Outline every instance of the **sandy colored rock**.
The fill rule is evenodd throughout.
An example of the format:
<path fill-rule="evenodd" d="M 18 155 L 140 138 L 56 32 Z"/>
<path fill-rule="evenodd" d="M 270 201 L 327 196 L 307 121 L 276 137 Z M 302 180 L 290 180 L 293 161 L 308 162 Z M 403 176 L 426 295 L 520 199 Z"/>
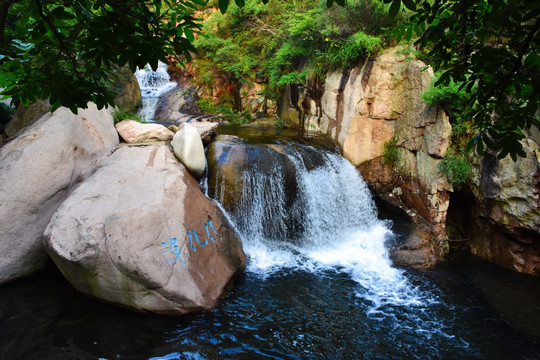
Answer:
<path fill-rule="evenodd" d="M 10 121 L 6 127 L 5 132 L 9 137 L 13 137 L 20 131 L 26 127 L 29 126 L 38 120 L 44 115 L 50 111 L 50 106 L 49 101 L 39 99 L 34 102 L 26 106 L 19 104 L 15 113 Z"/>
<path fill-rule="evenodd" d="M 140 123 L 136 121 L 127 119 L 116 124 L 116 129 L 124 141 L 128 143 L 139 143 L 165 141 L 171 141 L 175 133 L 160 124 L 144 123 Z"/>
<path fill-rule="evenodd" d="M 452 128 L 449 122 L 448 116 L 442 111 L 438 111 L 436 122 L 433 124 L 429 124 L 425 129 L 423 136 L 426 146 L 427 153 L 434 156 L 439 157 L 443 157 L 446 153 L 449 146 L 452 133 Z"/>
<path fill-rule="evenodd" d="M 110 156 L 96 173 L 72 193 L 55 214 L 44 235 L 46 248 L 63 274 L 77 290 L 105 301 L 140 311 L 173 314 L 181 314 L 213 308 L 227 289 L 235 275 L 245 266 L 246 260 L 241 243 L 214 201 L 206 197 L 201 191 L 198 184 L 175 158 L 166 146 L 149 146 L 145 147 L 122 147 Z"/>
<path fill-rule="evenodd" d="M 48 113 L 10 142 L 0 149 L 0 283 L 20 277 L 42 268 L 46 262 L 47 256 L 42 246 L 41 237 L 52 216 L 71 190 L 93 173 L 101 160 L 111 153 L 112 148 L 118 143 L 118 136 L 114 128 L 111 114 L 106 109 L 99 111 L 94 104 L 89 104 L 88 109 L 80 109 L 76 115 L 66 108 L 60 108 L 52 114 Z"/>
<path fill-rule="evenodd" d="M 369 59 L 360 67 L 345 71 L 341 70 L 330 72 L 325 79 L 324 90 L 320 100 L 320 109 L 312 109 L 312 102 L 299 99 L 297 103 L 306 105 L 305 112 L 311 115 L 303 117 L 305 129 L 319 131 L 329 136 L 342 146 L 344 156 L 355 165 L 376 195 L 393 205 L 415 214 L 414 220 L 423 228 L 432 232 L 428 236 L 444 243 L 446 239 L 445 223 L 451 187 L 440 171 L 439 164 L 449 146 L 451 134 L 451 126 L 445 112 L 434 106 L 428 106 L 420 96 L 430 85 L 433 78 L 433 71 L 420 61 L 400 55 L 400 48 L 390 48 Z M 432 266 L 447 247 L 436 245 L 429 241 L 422 241 L 415 252 L 401 258 L 400 265 L 410 259 L 410 265 L 421 267 Z M 398 158 L 392 162 L 383 157 L 385 144 L 393 140 Z"/>
<path fill-rule="evenodd" d="M 197 129 L 186 123 L 179 131 L 175 133 L 171 144 L 176 158 L 182 162 L 190 172 L 194 176 L 198 179 L 201 179 L 206 168 L 206 158 L 202 141 Z"/>

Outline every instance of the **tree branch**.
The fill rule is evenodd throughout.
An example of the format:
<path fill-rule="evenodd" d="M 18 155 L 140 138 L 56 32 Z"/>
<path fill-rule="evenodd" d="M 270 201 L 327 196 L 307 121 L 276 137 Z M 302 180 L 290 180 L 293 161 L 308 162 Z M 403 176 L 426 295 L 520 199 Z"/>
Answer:
<path fill-rule="evenodd" d="M 519 70 L 522 65 L 522 61 L 535 35 L 540 29 L 540 16 L 536 21 L 533 27 L 525 39 L 512 68 L 505 76 L 503 76 L 484 99 L 485 102 L 490 99 L 494 95 L 496 91 L 500 90 L 501 92 L 497 98 L 497 103 L 504 95 L 504 91 L 508 85 L 511 80 L 513 75 Z"/>

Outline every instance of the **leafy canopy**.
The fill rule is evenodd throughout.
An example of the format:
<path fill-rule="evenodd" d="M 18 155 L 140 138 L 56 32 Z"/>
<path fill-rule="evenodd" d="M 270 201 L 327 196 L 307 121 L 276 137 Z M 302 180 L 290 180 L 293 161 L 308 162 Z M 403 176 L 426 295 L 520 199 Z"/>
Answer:
<path fill-rule="evenodd" d="M 182 0 L 178 1 L 104 0 L 93 1 L 85 0 L 0 0 L 0 86 L 5 97 L 11 97 L 14 102 L 26 104 L 40 98 L 49 98 L 53 110 L 64 105 L 75 112 L 78 107 L 86 107 L 90 100 L 100 108 L 113 103 L 114 94 L 112 85 L 115 67 L 127 64 L 134 71 L 136 67 L 144 67 L 148 62 L 155 70 L 159 60 L 164 60 L 167 55 L 182 56 L 189 61 L 194 48 L 191 43 L 194 38 L 194 32 L 198 31 L 200 19 L 195 18 L 195 11 L 205 4 L 205 0 Z"/>
<path fill-rule="evenodd" d="M 394 34 L 399 40 L 404 37 L 408 42 L 416 35 L 416 44 L 428 50 L 427 56 L 435 69 L 443 72 L 436 84 L 446 86 L 455 83 L 469 95 L 463 105 L 463 117 L 470 121 L 476 135 L 469 145 L 469 149 L 475 148 L 482 155 L 485 146 L 499 152 L 499 159 L 509 155 L 515 160 L 520 156 L 526 156 L 520 143 L 532 125 L 539 127 L 538 113 L 540 100 L 540 2 L 536 0 L 449 0 L 384 0 L 390 7 L 390 14 L 397 14 L 403 3 L 405 12 L 409 15 L 408 22 L 395 30 Z"/>

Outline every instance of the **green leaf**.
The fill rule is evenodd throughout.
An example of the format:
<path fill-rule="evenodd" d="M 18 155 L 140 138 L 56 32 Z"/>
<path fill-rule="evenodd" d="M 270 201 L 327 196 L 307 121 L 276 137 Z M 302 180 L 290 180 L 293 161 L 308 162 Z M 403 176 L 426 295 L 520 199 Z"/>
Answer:
<path fill-rule="evenodd" d="M 244 7 L 245 5 L 245 1 L 243 0 L 235 0 L 236 5 L 239 7 Z"/>
<path fill-rule="evenodd" d="M 186 37 L 186 39 L 192 43 L 194 42 L 194 38 L 195 39 L 192 31 L 188 29 L 184 29 L 184 33 Z"/>
<path fill-rule="evenodd" d="M 406 38 L 407 42 L 411 42 L 410 41 L 412 38 L 413 32 L 413 28 L 411 27 L 409 27 L 406 32 Z"/>
<path fill-rule="evenodd" d="M 416 5 L 414 0 L 403 0 L 403 4 L 410 10 L 415 11 L 416 9 Z"/>
<path fill-rule="evenodd" d="M 401 0 L 393 0 L 389 10 L 389 14 L 391 17 L 395 17 L 398 13 L 401 7 Z"/>
<path fill-rule="evenodd" d="M 536 68 L 540 67 L 540 55 L 536 52 L 531 52 L 533 53 L 529 54 L 525 60 L 524 64 L 528 67 L 531 68 Z"/>
<path fill-rule="evenodd" d="M 228 8 L 229 4 L 229 0 L 219 0 L 218 2 L 218 6 L 222 14 L 225 14 Z"/>

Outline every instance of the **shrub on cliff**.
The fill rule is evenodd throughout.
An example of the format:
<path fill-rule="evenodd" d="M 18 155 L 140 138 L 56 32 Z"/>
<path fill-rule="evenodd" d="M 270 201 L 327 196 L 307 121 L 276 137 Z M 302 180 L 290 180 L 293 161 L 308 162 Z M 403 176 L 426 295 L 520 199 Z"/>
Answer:
<path fill-rule="evenodd" d="M 226 14 L 214 13 L 205 23 L 201 36 L 194 42 L 200 54 L 194 63 L 197 84 L 209 88 L 215 85 L 215 77 L 226 78 L 232 85 L 230 89 L 236 94 L 231 94 L 235 99 L 239 98 L 240 85 L 257 81 L 266 83 L 265 97 L 276 100 L 284 86 L 288 84 L 302 85 L 308 77 L 321 77 L 330 69 L 350 67 L 386 43 L 382 36 L 383 28 L 393 23 L 387 13 L 387 8 L 377 1 L 357 0 L 351 1 L 344 6 L 335 6 L 328 8 L 326 1 L 316 2 L 305 0 L 293 2 L 274 0 L 267 6 L 256 0 L 248 0 L 242 8 L 234 6 L 229 8 Z M 236 100 L 236 110 L 241 110 Z"/>

